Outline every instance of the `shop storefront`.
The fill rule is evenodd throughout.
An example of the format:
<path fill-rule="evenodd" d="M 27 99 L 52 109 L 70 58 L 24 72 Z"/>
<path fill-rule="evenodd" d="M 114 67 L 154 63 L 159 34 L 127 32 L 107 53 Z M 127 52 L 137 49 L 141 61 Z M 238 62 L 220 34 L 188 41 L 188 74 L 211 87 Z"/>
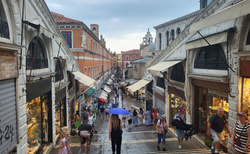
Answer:
<path fill-rule="evenodd" d="M 27 111 L 27 123 L 28 153 L 38 153 L 38 152 L 43 150 L 45 144 L 47 143 L 51 143 L 52 141 L 52 113 L 51 92 L 50 90 L 51 86 L 51 81 L 50 79 L 47 79 L 27 85 L 27 101 L 26 105 Z"/>
<path fill-rule="evenodd" d="M 206 135 L 207 130 L 207 126 L 209 119 L 212 115 L 216 114 L 219 107 L 222 107 L 224 110 L 224 115 L 227 121 L 228 121 L 228 106 L 229 108 L 228 99 L 228 84 L 212 82 L 197 80 L 193 80 L 193 84 L 195 85 L 195 90 L 194 111 L 198 111 L 199 112 L 194 112 L 194 127 L 199 128 L 200 130 L 199 137 L 204 140 L 206 145 L 210 147 L 211 147 L 212 142 L 212 138 Z M 228 133 L 226 129 L 224 129 L 221 134 L 221 146 L 222 150 L 226 152 L 228 148 Z"/>
<path fill-rule="evenodd" d="M 64 98 L 64 99 L 56 103 L 55 108 L 55 120 L 56 120 L 55 124 L 56 134 L 56 138 L 59 137 L 59 133 L 62 127 L 66 126 L 66 98 Z"/>
<path fill-rule="evenodd" d="M 15 147 L 17 144 L 18 133 L 17 128 L 17 124 L 16 95 L 16 90 L 15 79 L 10 79 L 6 80 L 1 80 L 0 83 L 0 98 L 1 102 L 0 113 L 0 153 L 8 153 L 13 150 L 15 150 Z"/>
<path fill-rule="evenodd" d="M 66 87 L 60 90 L 55 93 L 56 98 L 55 103 L 55 120 L 56 120 L 55 124 L 56 136 L 56 140 L 59 136 L 59 133 L 62 127 L 66 126 L 66 121 L 67 119 L 66 114 L 67 116 L 66 109 Z"/>
<path fill-rule="evenodd" d="M 186 105 L 185 96 L 183 91 L 178 89 L 175 87 L 168 86 L 169 102 L 170 102 L 169 105 L 169 122 L 171 122 L 174 117 L 175 114 L 178 113 L 178 109 L 181 109 L 183 115 L 184 114 L 186 118 Z"/>
<path fill-rule="evenodd" d="M 48 119 L 51 118 L 51 114 L 49 114 L 49 107 L 51 104 L 49 97 L 49 94 L 44 94 L 44 95 L 37 97 L 26 103 L 27 113 L 27 127 L 28 145 L 28 149 L 29 153 L 35 153 L 39 151 L 42 147 L 44 143 L 51 141 L 51 136 L 49 136 L 49 125 L 51 128 L 51 121 Z"/>
<path fill-rule="evenodd" d="M 174 94 L 170 94 L 170 108 L 169 121 L 171 121 L 174 117 L 178 110 L 179 109 L 181 109 L 182 113 L 186 118 L 186 102 L 183 98 L 179 96 Z"/>
<path fill-rule="evenodd" d="M 250 71 L 249 67 L 250 61 L 241 61 L 241 68 L 242 84 L 242 95 L 241 106 L 241 110 L 245 112 L 247 114 L 249 122 L 250 120 Z"/>

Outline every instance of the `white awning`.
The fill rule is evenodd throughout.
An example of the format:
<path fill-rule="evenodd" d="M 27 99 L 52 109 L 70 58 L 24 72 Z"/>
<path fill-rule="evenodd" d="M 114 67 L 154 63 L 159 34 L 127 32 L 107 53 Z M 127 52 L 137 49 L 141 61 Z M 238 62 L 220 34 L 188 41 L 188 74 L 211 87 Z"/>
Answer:
<path fill-rule="evenodd" d="M 167 61 L 159 63 L 147 69 L 149 72 L 151 74 L 158 77 L 163 77 L 163 74 L 162 73 L 166 72 L 168 68 L 169 68 L 182 61 L 183 60 L 176 60 L 174 61 Z"/>
<path fill-rule="evenodd" d="M 110 88 L 106 85 L 105 84 L 104 89 L 105 91 L 109 93 L 111 92 L 111 88 Z"/>
<path fill-rule="evenodd" d="M 209 44 L 202 38 L 201 38 L 197 40 L 191 41 L 186 43 L 185 47 L 188 51 L 188 49 L 193 49 L 202 47 L 206 46 L 213 45 L 226 42 L 227 40 L 228 31 L 225 32 L 213 35 L 206 37 L 205 38 L 209 43 Z"/>
<path fill-rule="evenodd" d="M 234 5 L 228 7 L 216 13 L 209 16 L 202 20 L 191 25 L 190 29 L 189 30 L 190 33 L 195 32 L 208 27 L 234 19 L 248 14 L 250 13 L 250 2 L 249 0 L 245 0 L 243 1 L 238 3 Z"/>
<path fill-rule="evenodd" d="M 131 94 L 136 91 L 140 89 L 149 83 L 151 80 L 149 80 L 141 79 L 141 80 L 132 85 L 128 87 L 128 90 Z"/>
<path fill-rule="evenodd" d="M 96 80 L 93 79 L 89 77 L 78 71 L 74 72 L 71 73 L 75 75 L 76 79 L 77 80 L 82 83 L 86 85 L 95 89 L 97 88 L 96 85 Z"/>
<path fill-rule="evenodd" d="M 106 84 L 111 85 L 112 84 L 112 80 L 110 78 Z"/>

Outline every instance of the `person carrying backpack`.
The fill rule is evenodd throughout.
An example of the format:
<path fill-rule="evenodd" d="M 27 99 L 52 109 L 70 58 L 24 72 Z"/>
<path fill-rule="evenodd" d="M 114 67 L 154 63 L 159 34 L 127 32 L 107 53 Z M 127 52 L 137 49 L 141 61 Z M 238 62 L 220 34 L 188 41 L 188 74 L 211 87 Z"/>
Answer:
<path fill-rule="evenodd" d="M 159 145 L 161 142 L 161 138 L 162 140 L 162 151 L 166 151 L 165 144 L 166 134 L 168 130 L 167 124 L 166 121 L 166 116 L 164 115 L 162 115 L 160 119 L 159 119 L 157 123 L 156 128 L 158 132 L 157 134 L 158 138 L 158 143 L 157 147 L 158 151 L 160 151 L 160 147 Z"/>

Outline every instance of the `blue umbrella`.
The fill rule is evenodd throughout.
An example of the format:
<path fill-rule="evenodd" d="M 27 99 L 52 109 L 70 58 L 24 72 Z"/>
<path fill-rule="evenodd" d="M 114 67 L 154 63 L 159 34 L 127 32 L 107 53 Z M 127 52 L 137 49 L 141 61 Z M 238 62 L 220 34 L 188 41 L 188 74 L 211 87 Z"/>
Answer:
<path fill-rule="evenodd" d="M 108 113 L 115 114 L 125 115 L 129 115 L 130 113 L 130 112 L 122 108 L 113 108 L 109 110 Z"/>

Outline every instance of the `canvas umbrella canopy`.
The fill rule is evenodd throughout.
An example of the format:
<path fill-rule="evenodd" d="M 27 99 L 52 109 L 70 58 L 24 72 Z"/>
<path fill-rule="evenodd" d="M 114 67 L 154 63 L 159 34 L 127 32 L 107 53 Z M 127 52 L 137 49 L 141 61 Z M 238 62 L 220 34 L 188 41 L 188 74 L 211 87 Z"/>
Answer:
<path fill-rule="evenodd" d="M 102 98 L 99 98 L 100 101 L 104 102 L 106 101 Z"/>
<path fill-rule="evenodd" d="M 113 108 L 109 110 L 108 113 L 115 114 L 124 115 L 128 115 L 131 113 L 129 111 L 122 108 Z"/>

